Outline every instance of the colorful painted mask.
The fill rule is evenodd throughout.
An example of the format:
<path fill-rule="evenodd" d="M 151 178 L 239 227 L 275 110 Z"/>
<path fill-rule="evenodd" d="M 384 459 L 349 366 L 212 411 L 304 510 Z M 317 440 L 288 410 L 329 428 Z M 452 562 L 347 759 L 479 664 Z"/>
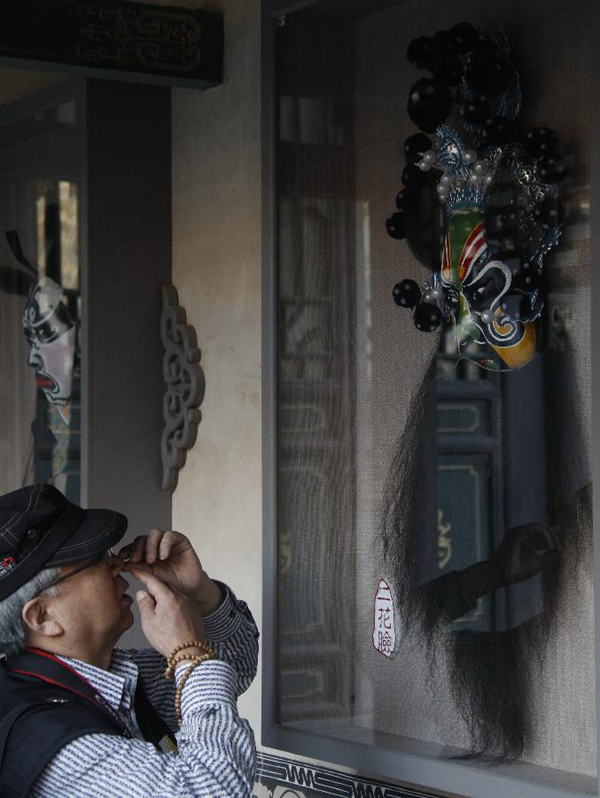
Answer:
<path fill-rule="evenodd" d="M 23 324 L 30 347 L 28 363 L 36 369 L 38 385 L 42 390 L 50 403 L 62 405 L 68 402 L 71 396 L 76 343 L 76 328 L 62 299 L 62 289 L 56 282 L 47 277 L 42 277 L 32 288 L 29 294 L 23 317 Z"/>
<path fill-rule="evenodd" d="M 423 169 L 437 168 L 443 173 L 437 185 L 438 198 L 446 205 L 446 222 L 440 270 L 432 273 L 422 292 L 414 281 L 406 280 L 394 286 L 394 298 L 398 305 L 413 308 L 416 328 L 425 331 L 436 329 L 443 323 L 453 329 L 458 355 L 490 370 L 510 370 L 525 366 L 536 354 L 539 338 L 537 326 L 543 307 L 538 284 L 544 254 L 559 241 L 560 225 L 541 225 L 536 222 L 535 209 L 540 202 L 557 196 L 557 186 L 541 183 L 534 170 L 525 169 L 520 157 L 523 151 L 517 147 L 487 147 L 480 158 L 474 150 L 466 150 L 457 133 L 445 125 L 436 130 L 435 149 L 425 153 L 419 165 Z M 514 229 L 521 245 L 502 258 L 489 243 L 486 232 L 486 207 L 490 190 L 497 181 L 499 171 L 509 175 L 514 184 Z"/>
<path fill-rule="evenodd" d="M 526 292 L 515 291 L 512 270 L 502 261 L 491 258 L 485 235 L 483 213 L 475 208 L 455 211 L 448 225 L 443 248 L 441 283 L 448 295 L 458 295 L 451 303 L 451 307 L 443 309 L 454 327 L 458 350 L 462 356 L 487 368 L 518 368 L 529 362 L 536 353 L 537 334 L 535 317 L 529 320 L 513 316 L 508 299 L 518 297 L 521 301 L 512 303 L 513 308 L 522 309 L 526 299 L 531 308 L 531 300 Z M 487 353 L 488 347 L 501 360 L 491 359 Z"/>

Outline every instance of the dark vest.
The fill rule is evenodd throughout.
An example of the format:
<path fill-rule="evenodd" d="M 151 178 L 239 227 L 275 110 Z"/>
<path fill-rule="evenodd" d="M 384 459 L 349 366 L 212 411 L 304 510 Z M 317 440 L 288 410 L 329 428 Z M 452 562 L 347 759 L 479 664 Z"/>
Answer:
<path fill-rule="evenodd" d="M 59 660 L 46 652 L 30 649 L 0 664 L 0 797 L 5 798 L 27 798 L 34 783 L 48 763 L 64 746 L 83 735 L 98 733 L 130 737 L 129 733 L 105 704 L 98 700 L 96 692 L 88 682 Z M 165 736 L 174 742 L 173 734 L 151 705 L 138 679 L 134 706 L 138 724 L 145 740 L 157 746 Z"/>

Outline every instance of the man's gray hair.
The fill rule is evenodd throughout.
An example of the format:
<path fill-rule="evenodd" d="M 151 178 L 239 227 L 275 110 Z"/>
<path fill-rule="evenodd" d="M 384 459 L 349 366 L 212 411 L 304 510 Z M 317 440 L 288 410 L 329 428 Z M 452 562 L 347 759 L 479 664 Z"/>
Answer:
<path fill-rule="evenodd" d="M 12 656 L 18 653 L 26 647 L 27 639 L 27 628 L 22 617 L 22 611 L 27 602 L 46 590 L 46 595 L 54 596 L 58 594 L 60 589 L 58 585 L 51 587 L 47 586 L 60 577 L 62 570 L 58 567 L 52 567 L 41 571 L 7 598 L 0 602 L 0 653 L 8 656 Z"/>

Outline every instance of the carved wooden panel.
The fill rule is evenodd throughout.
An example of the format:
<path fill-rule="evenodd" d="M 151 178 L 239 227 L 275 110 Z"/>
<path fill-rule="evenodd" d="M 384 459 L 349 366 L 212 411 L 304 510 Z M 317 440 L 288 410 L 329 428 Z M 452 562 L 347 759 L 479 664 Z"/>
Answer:
<path fill-rule="evenodd" d="M 201 354 L 197 344 L 196 332 L 192 326 L 187 324 L 186 312 L 179 304 L 177 291 L 171 284 L 162 288 L 163 305 L 160 327 L 161 338 L 165 351 L 163 359 L 163 377 L 166 384 L 166 390 L 163 401 L 163 417 L 165 425 L 161 438 L 161 456 L 163 468 L 162 489 L 173 493 L 178 481 L 178 472 L 185 464 L 187 452 L 195 443 L 201 418 L 200 405 L 204 397 L 205 387 L 204 373 L 199 363 Z"/>

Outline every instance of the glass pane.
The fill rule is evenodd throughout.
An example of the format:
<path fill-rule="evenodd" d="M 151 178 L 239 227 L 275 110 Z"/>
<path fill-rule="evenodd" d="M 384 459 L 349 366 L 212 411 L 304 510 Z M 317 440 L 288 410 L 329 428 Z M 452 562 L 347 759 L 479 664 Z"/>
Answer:
<path fill-rule="evenodd" d="M 81 354 L 80 341 L 81 305 L 81 171 L 83 155 L 82 131 L 77 100 L 71 99 L 48 106 L 47 98 L 36 112 L 21 114 L 11 106 L 0 112 L 0 342 L 0 379 L 3 413 L 0 422 L 0 488 L 3 493 L 34 482 L 52 483 L 75 502 L 80 498 L 81 416 L 80 405 Z M 27 102 L 35 105 L 36 97 Z"/>
<path fill-rule="evenodd" d="M 444 745 L 455 753 L 517 760 L 591 777 L 595 775 L 594 650 L 592 598 L 589 564 L 591 525 L 590 447 L 589 54 L 587 31 L 592 5 L 582 1 L 576 16 L 559 4 L 535 3 L 402 2 L 381 4 L 326 1 L 287 16 L 278 36 L 278 348 L 277 441 L 279 589 L 277 702 L 280 722 L 312 734 L 412 751 L 415 740 L 436 757 Z M 412 84 L 428 75 L 405 60 L 410 41 L 467 21 L 487 32 L 505 29 L 523 84 L 523 106 L 514 135 L 523 142 L 529 129 L 545 126 L 556 131 L 568 177 L 559 176 L 564 213 L 558 244 L 543 259 L 543 279 L 535 291 L 530 287 L 527 261 L 509 250 L 509 237 L 494 240 L 492 190 L 505 190 L 496 170 L 485 201 L 486 252 L 473 257 L 473 286 L 457 268 L 461 269 L 484 213 L 478 206 L 441 205 L 432 175 L 401 197 L 408 240 L 393 240 L 385 230 L 403 180 L 405 140 L 418 131 L 406 111 Z M 416 327 L 417 311 L 395 306 L 391 289 L 403 280 L 414 280 L 422 292 L 442 286 L 444 300 L 429 301 L 446 321 L 429 334 Z M 523 251 L 554 226 L 537 208 Z M 487 148 L 475 142 L 454 109 L 447 120 L 483 158 Z M 515 214 L 527 220 L 538 200 L 517 204 Z"/>

